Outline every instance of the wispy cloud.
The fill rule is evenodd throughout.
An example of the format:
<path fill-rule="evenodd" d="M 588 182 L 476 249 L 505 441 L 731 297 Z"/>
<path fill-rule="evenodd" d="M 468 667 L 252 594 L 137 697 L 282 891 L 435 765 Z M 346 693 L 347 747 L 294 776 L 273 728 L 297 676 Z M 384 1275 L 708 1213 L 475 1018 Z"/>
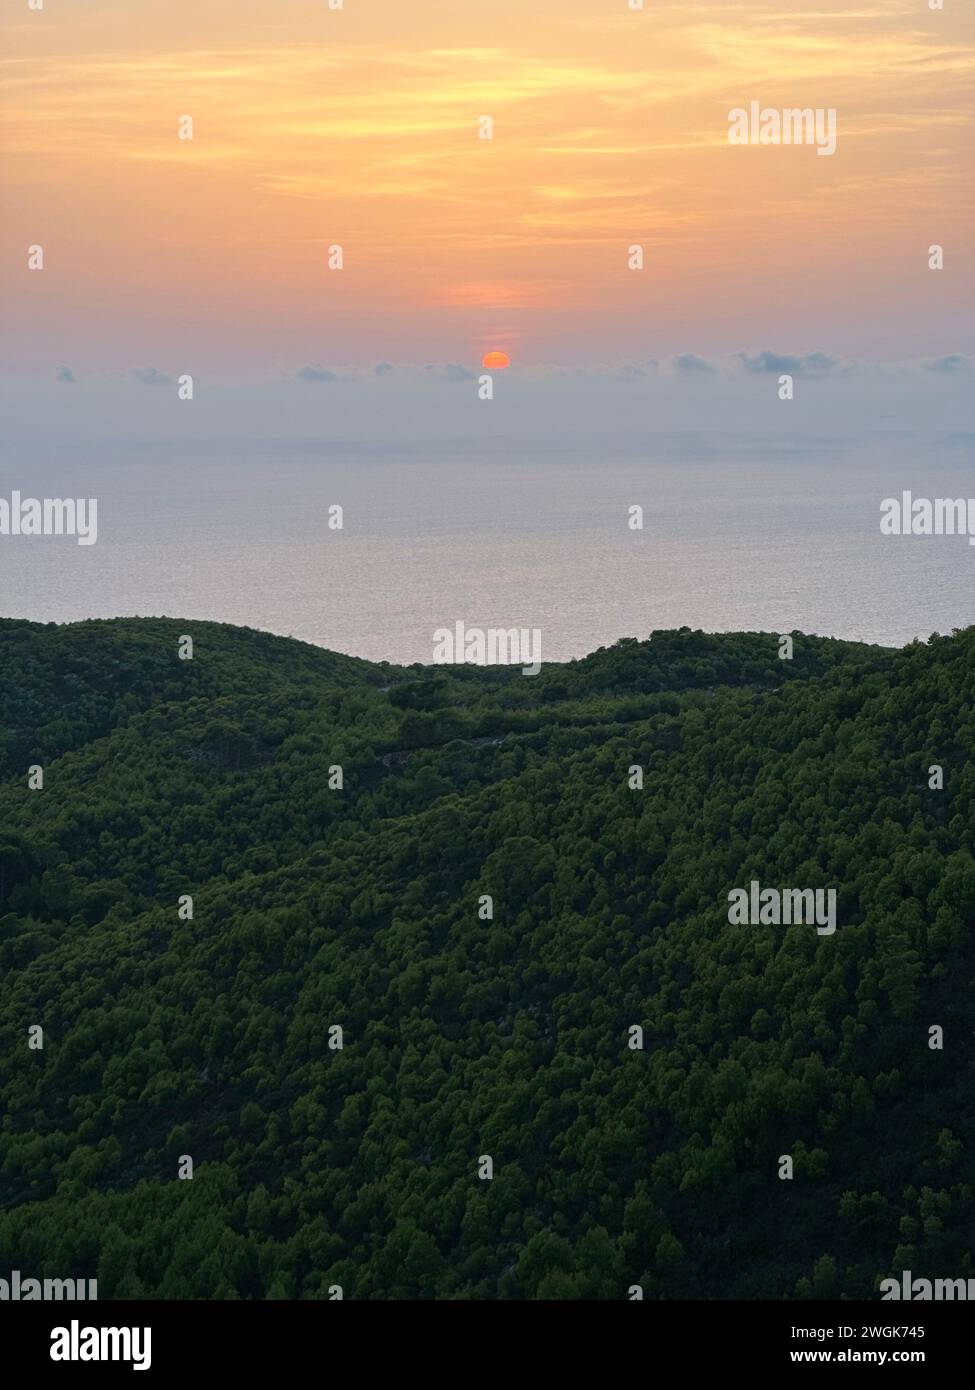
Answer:
<path fill-rule="evenodd" d="M 442 6 L 433 28 L 401 0 L 375 0 L 341 17 L 294 0 L 255 14 L 234 0 L 211 0 L 188 30 L 173 29 L 170 0 L 140 0 L 137 7 L 65 14 L 50 45 L 38 46 L 36 23 L 10 26 L 9 59 L 0 66 L 10 204 L 23 210 L 16 234 L 29 245 L 43 201 L 39 170 L 76 214 L 57 251 L 60 299 L 43 349 L 33 286 L 13 284 L 13 318 L 49 362 L 79 351 L 71 326 L 99 314 L 101 363 L 86 357 L 85 383 L 104 361 L 145 354 L 178 363 L 188 337 L 211 364 L 265 361 L 269 342 L 288 343 L 286 361 L 317 367 L 327 321 L 329 349 L 363 362 L 455 359 L 488 336 L 524 344 L 536 362 L 657 354 L 671 376 L 760 375 L 788 355 L 809 378 L 845 370 L 807 354 L 758 349 L 733 366 L 715 357 L 733 323 L 757 342 L 818 341 L 825 325 L 838 352 L 858 355 L 866 342 L 898 341 L 926 314 L 934 337 L 963 349 L 964 260 L 951 262 L 957 292 L 939 299 L 933 281 L 910 272 L 932 240 L 959 247 L 970 222 L 970 142 L 975 66 L 971 18 L 930 15 L 920 0 L 701 0 L 653 0 L 642 15 L 582 0 L 537 7 L 525 24 L 523 0 L 493 0 L 488 31 L 478 6 Z M 727 110 L 754 97 L 768 105 L 837 106 L 839 143 L 835 159 L 807 160 L 808 151 L 728 146 Z M 345 272 L 328 275 L 324 248 L 336 240 L 347 247 Z M 628 274 L 625 249 L 636 241 L 647 251 L 644 272 Z M 195 139 L 176 138 L 181 114 L 193 114 Z M 494 139 L 477 138 L 481 115 L 494 117 Z M 695 342 L 700 351 L 670 358 L 675 340 Z M 135 346 L 131 324 L 151 325 Z"/>

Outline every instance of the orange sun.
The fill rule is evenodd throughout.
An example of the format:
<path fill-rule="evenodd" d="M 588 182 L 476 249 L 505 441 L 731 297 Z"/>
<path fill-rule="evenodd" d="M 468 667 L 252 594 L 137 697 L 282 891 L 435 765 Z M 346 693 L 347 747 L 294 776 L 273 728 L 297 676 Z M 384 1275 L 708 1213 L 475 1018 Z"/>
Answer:
<path fill-rule="evenodd" d="M 482 367 L 489 369 L 498 369 L 507 368 L 510 364 L 510 360 L 508 356 L 505 352 L 497 350 L 487 352 L 483 357 L 482 362 Z"/>

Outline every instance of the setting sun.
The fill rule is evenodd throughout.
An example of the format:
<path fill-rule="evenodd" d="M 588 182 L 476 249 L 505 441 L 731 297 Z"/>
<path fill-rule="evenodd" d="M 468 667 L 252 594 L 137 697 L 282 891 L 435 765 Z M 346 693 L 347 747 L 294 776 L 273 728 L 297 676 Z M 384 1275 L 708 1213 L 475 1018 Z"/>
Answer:
<path fill-rule="evenodd" d="M 510 364 L 509 356 L 505 352 L 498 350 L 494 350 L 486 353 L 482 360 L 482 366 L 486 369 L 498 369 L 507 368 Z"/>

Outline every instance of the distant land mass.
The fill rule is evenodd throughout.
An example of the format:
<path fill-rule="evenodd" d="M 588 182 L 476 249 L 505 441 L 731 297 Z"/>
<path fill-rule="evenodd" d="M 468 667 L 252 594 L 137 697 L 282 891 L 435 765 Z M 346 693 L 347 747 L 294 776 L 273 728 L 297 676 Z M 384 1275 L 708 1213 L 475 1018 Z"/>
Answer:
<path fill-rule="evenodd" d="M 776 633 L 660 630 L 524 676 L 519 667 L 386 665 L 246 628 L 171 618 L 125 618 L 59 625 L 0 620 L 0 1263 L 39 1278 L 97 1278 L 99 1299 L 491 1300 L 751 1299 L 877 1298 L 882 1278 L 972 1278 L 975 1229 L 975 861 L 975 627 L 893 649 L 793 633 L 789 660 Z M 752 886 L 835 892 L 837 929 L 729 920 L 729 893 Z"/>

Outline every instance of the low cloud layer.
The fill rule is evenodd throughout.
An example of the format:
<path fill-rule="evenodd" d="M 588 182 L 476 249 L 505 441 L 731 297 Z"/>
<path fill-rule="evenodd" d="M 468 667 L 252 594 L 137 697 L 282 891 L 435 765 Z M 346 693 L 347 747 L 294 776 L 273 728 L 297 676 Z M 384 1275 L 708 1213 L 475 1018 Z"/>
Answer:
<path fill-rule="evenodd" d="M 738 357 L 745 369 L 750 372 L 801 375 L 832 372 L 849 366 L 836 357 L 820 351 L 816 351 L 799 354 L 791 353 L 781 353 L 766 349 L 754 354 L 739 352 Z"/>
<path fill-rule="evenodd" d="M 308 364 L 299 369 L 296 375 L 300 380 L 310 383 L 329 383 L 338 380 L 337 374 L 323 367 L 319 364 Z"/>
<path fill-rule="evenodd" d="M 679 372 L 694 374 L 715 374 L 718 370 L 717 365 L 694 353 L 686 352 L 671 358 L 672 366 Z"/>
<path fill-rule="evenodd" d="M 142 384 L 155 387 L 168 386 L 173 384 L 173 378 L 153 366 L 133 369 L 132 376 Z"/>
<path fill-rule="evenodd" d="M 924 363 L 923 365 L 930 371 L 948 374 L 952 374 L 971 370 L 973 363 L 971 358 L 961 354 L 954 353 Z"/>
<path fill-rule="evenodd" d="M 195 370 L 192 361 L 108 371 L 52 366 L 8 372 L 0 387 L 0 429 L 8 442 L 50 437 L 70 439 L 302 438 L 346 441 L 351 447 L 381 445 L 412 452 L 426 439 L 527 441 L 544 448 L 573 447 L 581 439 L 632 443 L 675 431 L 707 431 L 719 449 L 734 438 L 763 432 L 797 442 L 835 434 L 856 438 L 872 431 L 963 436 L 970 430 L 971 356 L 955 351 L 911 361 L 859 362 L 814 347 L 799 350 L 759 347 L 711 357 L 685 350 L 670 357 L 572 365 L 516 365 L 492 372 L 493 400 L 481 399 L 479 363 L 309 362 L 291 367 L 226 373 Z M 794 400 L 780 400 L 780 376 L 794 378 Z M 181 399 L 177 383 L 185 375 L 193 376 L 193 399 Z M 327 418 L 317 388 L 328 389 Z"/>

